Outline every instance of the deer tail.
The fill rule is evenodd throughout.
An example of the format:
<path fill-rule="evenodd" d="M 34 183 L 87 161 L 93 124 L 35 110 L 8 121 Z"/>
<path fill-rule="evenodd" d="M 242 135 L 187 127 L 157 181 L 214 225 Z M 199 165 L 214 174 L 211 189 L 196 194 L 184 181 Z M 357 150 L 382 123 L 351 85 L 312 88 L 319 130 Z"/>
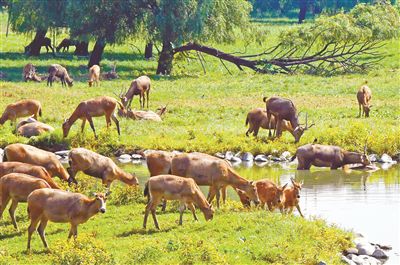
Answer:
<path fill-rule="evenodd" d="M 245 122 L 245 126 L 247 126 L 249 122 L 249 119 L 247 115 Z"/>
<path fill-rule="evenodd" d="M 145 184 L 144 193 L 145 198 L 146 197 L 150 197 L 148 184 L 150 183 L 146 182 Z"/>
<path fill-rule="evenodd" d="M 8 160 L 6 154 L 6 150 L 4 150 L 3 157 L 2 163 L 3 162 L 9 161 Z"/>
<path fill-rule="evenodd" d="M 40 106 L 39 111 L 39 116 L 42 117 L 42 108 Z"/>
<path fill-rule="evenodd" d="M 297 150 L 296 153 L 291 157 L 290 162 L 294 161 L 297 155 Z"/>

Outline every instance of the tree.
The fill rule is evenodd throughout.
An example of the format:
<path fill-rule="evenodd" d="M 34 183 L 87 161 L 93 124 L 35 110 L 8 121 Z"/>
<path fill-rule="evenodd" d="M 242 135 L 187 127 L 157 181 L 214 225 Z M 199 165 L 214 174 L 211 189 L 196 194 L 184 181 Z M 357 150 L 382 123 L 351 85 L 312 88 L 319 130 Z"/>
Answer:
<path fill-rule="evenodd" d="M 32 42 L 27 47 L 30 49 L 27 49 L 28 55 L 39 56 L 41 45 L 48 30 L 52 28 L 63 26 L 65 14 L 65 6 L 66 0 L 55 1 L 51 0 L 34 0 L 26 1 L 10 0 L 8 13 L 9 15 L 9 21 L 13 30 L 22 33 L 29 33 L 36 32 L 35 36 Z"/>
<path fill-rule="evenodd" d="M 236 36 L 233 29 L 240 29 L 244 32 L 251 29 L 249 21 L 250 4 L 244 0 L 161 0 L 157 1 L 149 1 L 147 5 L 146 23 L 147 31 L 152 40 L 162 43 L 162 49 L 159 57 L 157 71 L 158 74 L 170 74 L 172 70 L 172 64 L 174 56 L 174 48 L 177 48 L 184 43 L 189 41 L 196 42 L 206 41 L 225 42 L 233 42 Z"/>

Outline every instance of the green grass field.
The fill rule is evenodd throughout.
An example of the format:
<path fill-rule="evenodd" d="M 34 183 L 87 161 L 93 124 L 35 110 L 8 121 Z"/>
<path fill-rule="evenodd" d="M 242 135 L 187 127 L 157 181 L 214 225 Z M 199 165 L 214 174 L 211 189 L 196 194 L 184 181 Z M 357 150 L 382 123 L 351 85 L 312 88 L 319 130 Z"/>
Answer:
<path fill-rule="evenodd" d="M 116 62 L 120 80 L 102 81 L 100 87 L 88 88 L 86 71 L 87 58 L 78 58 L 69 53 L 55 57 L 44 54 L 37 58 L 28 58 L 22 54 L 24 45 L 28 44 L 32 36 L 18 35 L 12 32 L 5 38 L 5 14 L 0 14 L 0 71 L 7 75 L 6 81 L 0 81 L 0 112 L 8 104 L 24 98 L 35 98 L 43 104 L 43 121 L 57 128 L 54 133 L 28 139 L 16 136 L 8 122 L 0 128 L 0 148 L 17 141 L 43 147 L 60 149 L 80 146 L 92 149 L 104 154 L 111 154 L 117 150 L 156 149 L 206 152 L 212 154 L 219 151 L 249 151 L 255 153 L 281 152 L 287 150 L 294 152 L 296 147 L 311 142 L 317 137 L 319 143 L 339 145 L 350 150 L 362 150 L 367 137 L 368 152 L 396 154 L 400 148 L 399 40 L 389 41 L 384 49 L 388 57 L 368 73 L 325 77 L 306 75 L 261 75 L 248 70 L 241 72 L 234 66 L 228 65 L 232 75 L 214 58 L 206 56 L 206 74 L 198 62 L 179 58 L 175 61 L 173 76 L 155 76 L 156 61 L 145 61 L 131 43 L 143 50 L 144 42 L 132 40 L 123 45 L 107 46 L 102 63 L 102 71 L 109 71 L 111 63 Z M 18 210 L 19 232 L 13 231 L 7 211 L 0 223 L 0 264 L 72 264 L 183 263 L 219 263 L 242 264 L 249 263 L 314 264 L 322 259 L 329 264 L 340 264 L 338 253 L 350 244 L 350 234 L 319 220 L 309 220 L 257 210 L 245 211 L 238 203 L 230 202 L 216 213 L 214 220 L 206 223 L 199 212 L 200 222 L 193 222 L 190 213 L 185 213 L 183 227 L 177 226 L 178 215 L 176 208 L 158 217 L 162 230 L 156 232 L 150 219 L 148 231 L 141 229 L 145 201 L 133 191 L 122 188 L 114 192 L 106 214 L 98 216 L 81 226 L 78 243 L 67 243 L 68 228 L 66 224 L 49 223 L 47 237 L 51 248 L 49 252 L 43 249 L 39 237 L 35 234 L 31 254 L 25 254 L 27 220 L 25 206 L 21 205 Z M 104 118 L 95 118 L 95 125 L 100 137 L 96 141 L 88 125 L 83 135 L 79 133 L 80 123 L 73 126 L 68 138 L 62 139 L 61 124 L 81 101 L 101 95 L 112 95 L 129 86 L 133 79 L 144 74 L 150 75 L 153 83 L 150 98 L 150 110 L 168 103 L 168 111 L 162 123 L 145 122 L 121 119 L 121 134 L 119 138 L 114 126 L 107 132 Z M 245 137 L 245 118 L 248 111 L 256 107 L 263 107 L 262 97 L 276 95 L 291 98 L 299 110 L 306 113 L 317 125 L 307 131 L 297 146 L 290 134 L 285 133 L 281 139 L 273 140 L 267 138 L 267 131 L 261 131 L 258 139 Z M 21 76 L 23 66 L 31 61 L 43 75 L 51 63 L 59 63 L 67 67 L 75 81 L 73 88 L 62 88 L 59 82 L 50 88 L 43 83 L 23 82 Z M 366 79 L 373 92 L 373 108 L 370 119 L 359 118 L 355 92 Z M 280 31 L 294 25 L 286 21 L 282 24 L 258 23 L 269 31 L 262 48 L 253 43 L 247 47 L 247 53 L 254 53 L 274 44 Z M 244 41 L 240 40 L 233 44 L 225 45 L 209 44 L 227 52 L 244 51 Z M 139 103 L 136 97 L 131 105 L 138 109 Z M 93 188 L 77 190 L 87 193 Z M 59 35 L 57 43 L 66 35 Z M 88 179 L 85 185 L 92 187 Z"/>

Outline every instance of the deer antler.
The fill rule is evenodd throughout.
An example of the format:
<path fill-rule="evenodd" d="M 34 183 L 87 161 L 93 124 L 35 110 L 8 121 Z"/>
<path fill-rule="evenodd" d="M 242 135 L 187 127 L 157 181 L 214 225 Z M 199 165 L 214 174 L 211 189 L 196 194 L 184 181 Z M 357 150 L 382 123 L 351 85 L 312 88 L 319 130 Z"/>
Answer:
<path fill-rule="evenodd" d="M 308 114 L 306 111 L 306 125 L 305 130 L 307 130 L 313 126 L 316 124 L 313 122 L 312 123 L 309 127 L 308 124 Z"/>

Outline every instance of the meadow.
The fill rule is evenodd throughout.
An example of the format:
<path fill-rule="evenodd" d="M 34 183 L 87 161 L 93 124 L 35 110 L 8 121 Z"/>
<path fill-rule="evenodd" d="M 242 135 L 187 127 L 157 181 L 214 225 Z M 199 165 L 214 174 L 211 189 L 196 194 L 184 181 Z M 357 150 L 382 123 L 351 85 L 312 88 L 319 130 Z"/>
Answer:
<path fill-rule="evenodd" d="M 277 74 L 273 75 L 256 74 L 250 70 L 240 71 L 234 66 L 227 64 L 231 74 L 214 58 L 206 56 L 206 73 L 196 60 L 177 56 L 172 76 L 154 76 L 157 64 L 155 60 L 146 61 L 135 47 L 144 48 L 144 41 L 132 39 L 121 45 L 106 46 L 101 69 L 108 72 L 115 61 L 120 79 L 109 81 L 102 81 L 100 87 L 89 88 L 87 84 L 87 58 L 79 58 L 68 52 L 54 56 L 44 53 L 38 58 L 29 58 L 22 54 L 24 45 L 28 44 L 33 36 L 14 34 L 5 37 L 6 16 L 0 13 L 0 71 L 8 76 L 0 82 L 0 111 L 8 104 L 24 98 L 35 98 L 43 104 L 43 116 L 40 120 L 56 128 L 54 133 L 28 139 L 13 134 L 13 129 L 8 122 L 0 128 L 0 148 L 15 142 L 27 143 L 52 150 L 85 147 L 107 155 L 136 150 L 155 149 L 205 152 L 211 154 L 222 151 L 248 151 L 254 153 L 280 153 L 288 149 L 293 153 L 298 146 L 311 142 L 317 137 L 319 143 L 339 145 L 350 150 L 361 151 L 367 139 L 368 152 L 394 155 L 400 150 L 399 104 L 399 86 L 400 60 L 398 40 L 388 41 L 383 50 L 389 55 L 370 72 L 327 77 L 300 74 L 292 75 Z M 161 231 L 154 230 L 151 219 L 147 231 L 142 228 L 144 201 L 140 191 L 115 185 L 106 214 L 98 216 L 79 227 L 79 240 L 67 243 L 68 225 L 51 223 L 46 230 L 51 250 L 44 250 L 38 236 L 34 236 L 31 254 L 25 252 L 28 222 L 24 206 L 19 206 L 17 217 L 21 231 L 14 231 L 7 213 L 0 222 L 0 264 L 82 264 L 171 263 L 175 264 L 214 263 L 245 264 L 249 263 L 314 264 L 321 260 L 331 264 L 340 264 L 340 252 L 350 245 L 351 234 L 317 219 L 306 220 L 295 216 L 284 216 L 259 210 L 245 210 L 236 202 L 230 201 L 217 211 L 213 220 L 207 223 L 199 213 L 200 222 L 194 222 L 190 213 L 185 213 L 183 227 L 177 225 L 178 214 L 174 205 L 164 214 L 159 214 Z M 153 80 L 150 98 L 150 110 L 168 104 L 168 110 L 162 123 L 145 122 L 121 119 L 121 137 L 113 125 L 107 132 L 104 117 L 94 120 L 99 137 L 96 141 L 88 125 L 84 134 L 79 133 L 80 124 L 75 125 L 66 139 L 62 138 L 61 124 L 81 101 L 101 95 L 113 96 L 122 89 L 127 89 L 133 79 L 145 73 Z M 308 112 L 309 121 L 314 121 L 316 125 L 306 132 L 299 143 L 295 144 L 292 136 L 286 132 L 281 139 L 269 140 L 267 131 L 260 131 L 258 139 L 246 136 L 245 118 L 248 111 L 256 107 L 265 107 L 261 97 L 276 95 L 291 98 L 302 113 Z M 62 88 L 60 82 L 48 88 L 45 83 L 23 82 L 21 75 L 23 66 L 29 62 L 33 63 L 40 74 L 46 74 L 49 64 L 58 63 L 66 66 L 75 81 L 72 88 Z M 268 36 L 261 47 L 254 42 L 246 46 L 246 53 L 256 53 L 276 43 L 279 32 L 293 25 L 294 21 L 279 23 L 260 21 L 258 25 L 266 28 Z M 373 92 L 371 118 L 357 118 L 358 108 L 356 92 L 366 79 Z M 231 44 L 208 44 L 227 52 L 244 52 L 246 43 L 243 39 Z M 82 176 L 83 182 L 76 190 L 87 194 L 101 188 L 93 179 Z M 139 103 L 136 97 L 131 106 L 138 109 Z M 57 35 L 57 44 L 67 34 Z M 89 51 L 94 46 L 91 41 Z"/>

